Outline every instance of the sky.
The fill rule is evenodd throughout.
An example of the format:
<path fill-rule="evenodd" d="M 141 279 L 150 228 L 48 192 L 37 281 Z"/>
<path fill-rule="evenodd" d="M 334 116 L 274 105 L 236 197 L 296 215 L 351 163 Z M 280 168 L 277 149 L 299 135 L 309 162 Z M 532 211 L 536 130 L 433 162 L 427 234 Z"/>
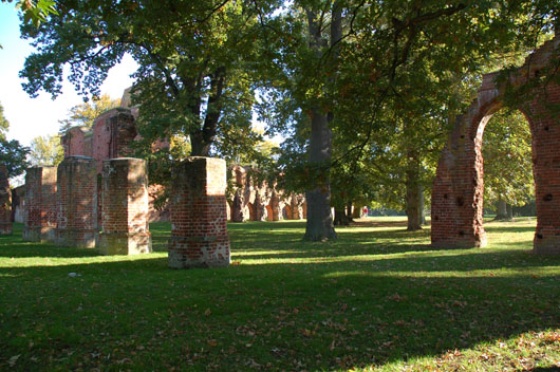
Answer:
<path fill-rule="evenodd" d="M 69 110 L 74 106 L 83 103 L 82 97 L 77 95 L 72 85 L 66 81 L 62 93 L 53 101 L 49 93 L 41 92 L 37 98 L 30 98 L 21 85 L 22 81 L 19 77 L 19 72 L 23 67 L 25 58 L 32 53 L 33 49 L 26 40 L 20 38 L 18 13 L 13 3 L 0 2 L 0 52 L 0 103 L 4 109 L 4 116 L 11 123 L 7 135 L 8 139 L 15 139 L 28 146 L 33 138 L 40 136 L 52 135 L 57 134 L 60 126 L 59 121 L 68 117 Z M 124 90 L 133 84 L 130 75 L 135 69 L 135 64 L 131 57 L 126 57 L 121 64 L 113 68 L 101 89 L 102 94 L 108 94 L 114 99 L 120 98 Z"/>

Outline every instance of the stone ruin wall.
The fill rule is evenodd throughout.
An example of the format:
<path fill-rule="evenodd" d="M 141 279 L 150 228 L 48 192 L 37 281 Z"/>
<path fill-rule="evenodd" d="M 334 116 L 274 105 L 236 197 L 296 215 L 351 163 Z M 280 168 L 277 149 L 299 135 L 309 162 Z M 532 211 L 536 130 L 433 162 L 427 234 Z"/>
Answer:
<path fill-rule="evenodd" d="M 230 184 L 228 188 L 228 204 L 229 208 L 228 215 L 229 220 L 233 222 L 256 221 L 265 221 L 298 220 L 306 218 L 306 206 L 304 194 L 291 193 L 287 193 L 277 188 L 275 184 L 269 184 L 265 181 L 259 180 L 259 171 L 251 167 L 234 166 L 229 169 L 230 175 Z"/>
<path fill-rule="evenodd" d="M 57 167 L 35 167 L 27 169 L 25 179 L 26 183 L 25 198 L 25 210 L 23 236 L 24 240 L 37 242 L 42 241 L 54 241 L 57 222 Z"/>
<path fill-rule="evenodd" d="M 249 167 L 233 166 L 230 171 L 230 191 L 227 195 L 228 207 L 228 219 L 235 222 L 252 221 L 278 221 L 283 219 L 298 220 L 306 218 L 306 204 L 303 194 L 288 194 L 276 189 L 275 185 L 269 185 L 265 182 L 258 182 L 255 170 Z M 94 159 L 98 175 L 102 174 L 103 162 L 108 159 L 130 156 L 131 152 L 130 144 L 138 138 L 138 133 L 135 126 L 135 112 L 125 108 L 119 108 L 108 111 L 97 118 L 94 123 L 92 130 L 77 127 L 71 128 L 62 136 L 62 140 L 65 156 L 86 156 Z M 169 220 L 169 208 L 158 209 L 154 208 L 154 201 L 163 191 L 163 187 L 159 185 L 149 185 L 148 192 L 150 211 L 148 217 L 150 221 Z M 101 184 L 98 182 L 98 209 L 101 210 Z M 154 145 L 160 147 L 170 146 L 168 142 L 160 141 Z M 99 226 L 102 221 L 98 220 Z"/>
<path fill-rule="evenodd" d="M 152 252 L 151 238 L 148 219 L 148 185 L 146 164 L 145 160 L 132 158 L 117 158 L 103 161 L 101 196 L 102 200 L 101 215 L 101 228 L 97 240 L 97 246 L 100 252 L 107 255 L 121 254 L 132 255 Z"/>
<path fill-rule="evenodd" d="M 201 157 L 189 157 L 184 161 L 174 166 L 172 170 L 172 175 L 170 205 L 172 226 L 171 235 L 168 246 L 168 266 L 176 269 L 199 267 L 218 267 L 230 265 L 230 244 L 227 232 L 227 219 L 225 190 L 227 185 L 225 161 L 221 159 Z"/>
<path fill-rule="evenodd" d="M 0 235 L 8 235 L 12 234 L 12 209 L 11 190 L 9 185 L 9 181 L 8 172 L 4 164 L 0 165 Z"/>
<path fill-rule="evenodd" d="M 457 117 L 455 126 L 441 155 L 432 192 L 432 219 L 431 238 L 433 247 L 450 248 L 485 247 L 487 240 L 483 224 L 483 178 L 482 139 L 485 126 L 495 112 L 504 106 L 507 94 L 515 94 L 517 107 L 525 116 L 531 128 L 533 168 L 537 214 L 537 226 L 535 234 L 533 252 L 539 254 L 560 254 L 560 157 L 557 152 L 560 141 L 560 129 L 558 113 L 560 102 L 560 78 L 557 68 L 560 57 L 560 36 L 557 35 L 528 57 L 522 67 L 505 75 L 498 73 L 485 75 L 477 97 L 466 113 Z"/>

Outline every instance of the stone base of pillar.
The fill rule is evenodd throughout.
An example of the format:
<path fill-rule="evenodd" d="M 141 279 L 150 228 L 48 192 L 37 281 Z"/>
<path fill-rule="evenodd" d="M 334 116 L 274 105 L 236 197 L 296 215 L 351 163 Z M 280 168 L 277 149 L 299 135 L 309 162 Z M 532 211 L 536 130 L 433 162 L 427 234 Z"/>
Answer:
<path fill-rule="evenodd" d="M 220 237 L 213 236 L 211 237 L 172 237 L 169 241 L 168 266 L 172 268 L 180 269 L 197 268 L 227 267 L 231 262 L 230 253 L 230 244 L 228 236 Z"/>
<path fill-rule="evenodd" d="M 13 223 L 9 222 L 2 222 L 4 223 L 0 223 L 0 235 L 12 235 L 13 231 Z"/>
<path fill-rule="evenodd" d="M 35 242 L 42 242 L 47 241 L 52 242 L 56 241 L 56 228 L 51 226 L 35 227 L 23 227 L 22 237 L 24 241 Z"/>
<path fill-rule="evenodd" d="M 92 230 L 85 230 L 63 229 L 56 229 L 56 243 L 61 246 L 69 247 L 84 248 L 95 248 L 95 239 L 96 231 Z"/>
<path fill-rule="evenodd" d="M 99 252 L 104 255 L 132 255 L 150 253 L 152 252 L 152 248 L 151 233 L 137 233 L 133 234 L 121 233 L 99 233 L 97 239 L 97 243 L 96 245 Z"/>

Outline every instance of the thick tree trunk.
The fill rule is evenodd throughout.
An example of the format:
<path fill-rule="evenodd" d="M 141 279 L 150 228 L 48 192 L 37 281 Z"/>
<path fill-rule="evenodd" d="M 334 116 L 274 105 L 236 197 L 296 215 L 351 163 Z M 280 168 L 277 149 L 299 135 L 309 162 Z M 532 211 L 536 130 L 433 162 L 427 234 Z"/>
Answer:
<path fill-rule="evenodd" d="M 332 132 L 328 124 L 333 118 L 332 113 L 321 109 L 321 105 L 310 105 L 311 129 L 310 142 L 308 150 L 309 157 L 308 162 L 311 171 L 309 176 L 314 177 L 315 188 L 306 192 L 307 208 L 307 222 L 304 240 L 315 241 L 333 240 L 338 238 L 334 229 L 333 218 L 331 211 L 330 171 L 332 152 Z M 335 45 L 342 38 L 342 13 L 339 4 L 335 1 L 332 12 L 330 41 L 331 51 L 331 67 L 335 66 L 338 54 Z M 323 48 L 327 46 L 315 13 L 307 9 L 309 32 L 311 37 L 310 46 L 316 53 L 318 60 L 322 59 Z"/>
<path fill-rule="evenodd" d="M 306 192 L 307 210 L 307 221 L 304 239 L 311 241 L 323 241 L 336 239 L 331 210 L 330 173 L 330 167 L 332 143 L 332 133 L 329 127 L 327 116 L 316 109 L 311 112 L 311 122 L 312 128 L 309 149 L 309 165 L 311 169 L 310 177 L 315 177 L 315 188 Z"/>

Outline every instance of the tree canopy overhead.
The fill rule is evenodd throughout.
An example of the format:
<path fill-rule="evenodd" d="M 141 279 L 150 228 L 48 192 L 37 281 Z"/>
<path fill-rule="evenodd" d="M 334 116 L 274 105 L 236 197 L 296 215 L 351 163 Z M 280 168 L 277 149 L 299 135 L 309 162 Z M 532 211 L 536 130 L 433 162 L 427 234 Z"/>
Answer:
<path fill-rule="evenodd" d="M 177 132 L 189 134 L 194 155 L 208 155 L 221 127 L 229 125 L 250 125 L 253 96 L 248 64 L 253 58 L 253 52 L 258 42 L 255 34 L 256 13 L 250 3 L 239 1 L 189 1 L 127 0 L 118 2 L 98 0 L 88 1 L 62 0 L 57 3 L 58 15 L 42 23 L 38 29 L 30 26 L 23 26 L 23 35 L 33 40 L 36 52 L 28 57 L 21 75 L 25 80 L 24 89 L 33 96 L 41 89 L 55 97 L 60 94 L 65 73 L 65 66 L 69 66 L 68 78 L 79 93 L 86 97 L 99 95 L 99 88 L 110 70 L 128 52 L 140 66 L 134 75 L 136 82 L 132 91 L 133 101 L 142 105 L 140 116 L 140 130 L 145 138 L 170 136 Z M 229 118 L 237 121 L 233 124 L 227 122 Z M 227 111 L 236 113 L 222 116 Z"/>

